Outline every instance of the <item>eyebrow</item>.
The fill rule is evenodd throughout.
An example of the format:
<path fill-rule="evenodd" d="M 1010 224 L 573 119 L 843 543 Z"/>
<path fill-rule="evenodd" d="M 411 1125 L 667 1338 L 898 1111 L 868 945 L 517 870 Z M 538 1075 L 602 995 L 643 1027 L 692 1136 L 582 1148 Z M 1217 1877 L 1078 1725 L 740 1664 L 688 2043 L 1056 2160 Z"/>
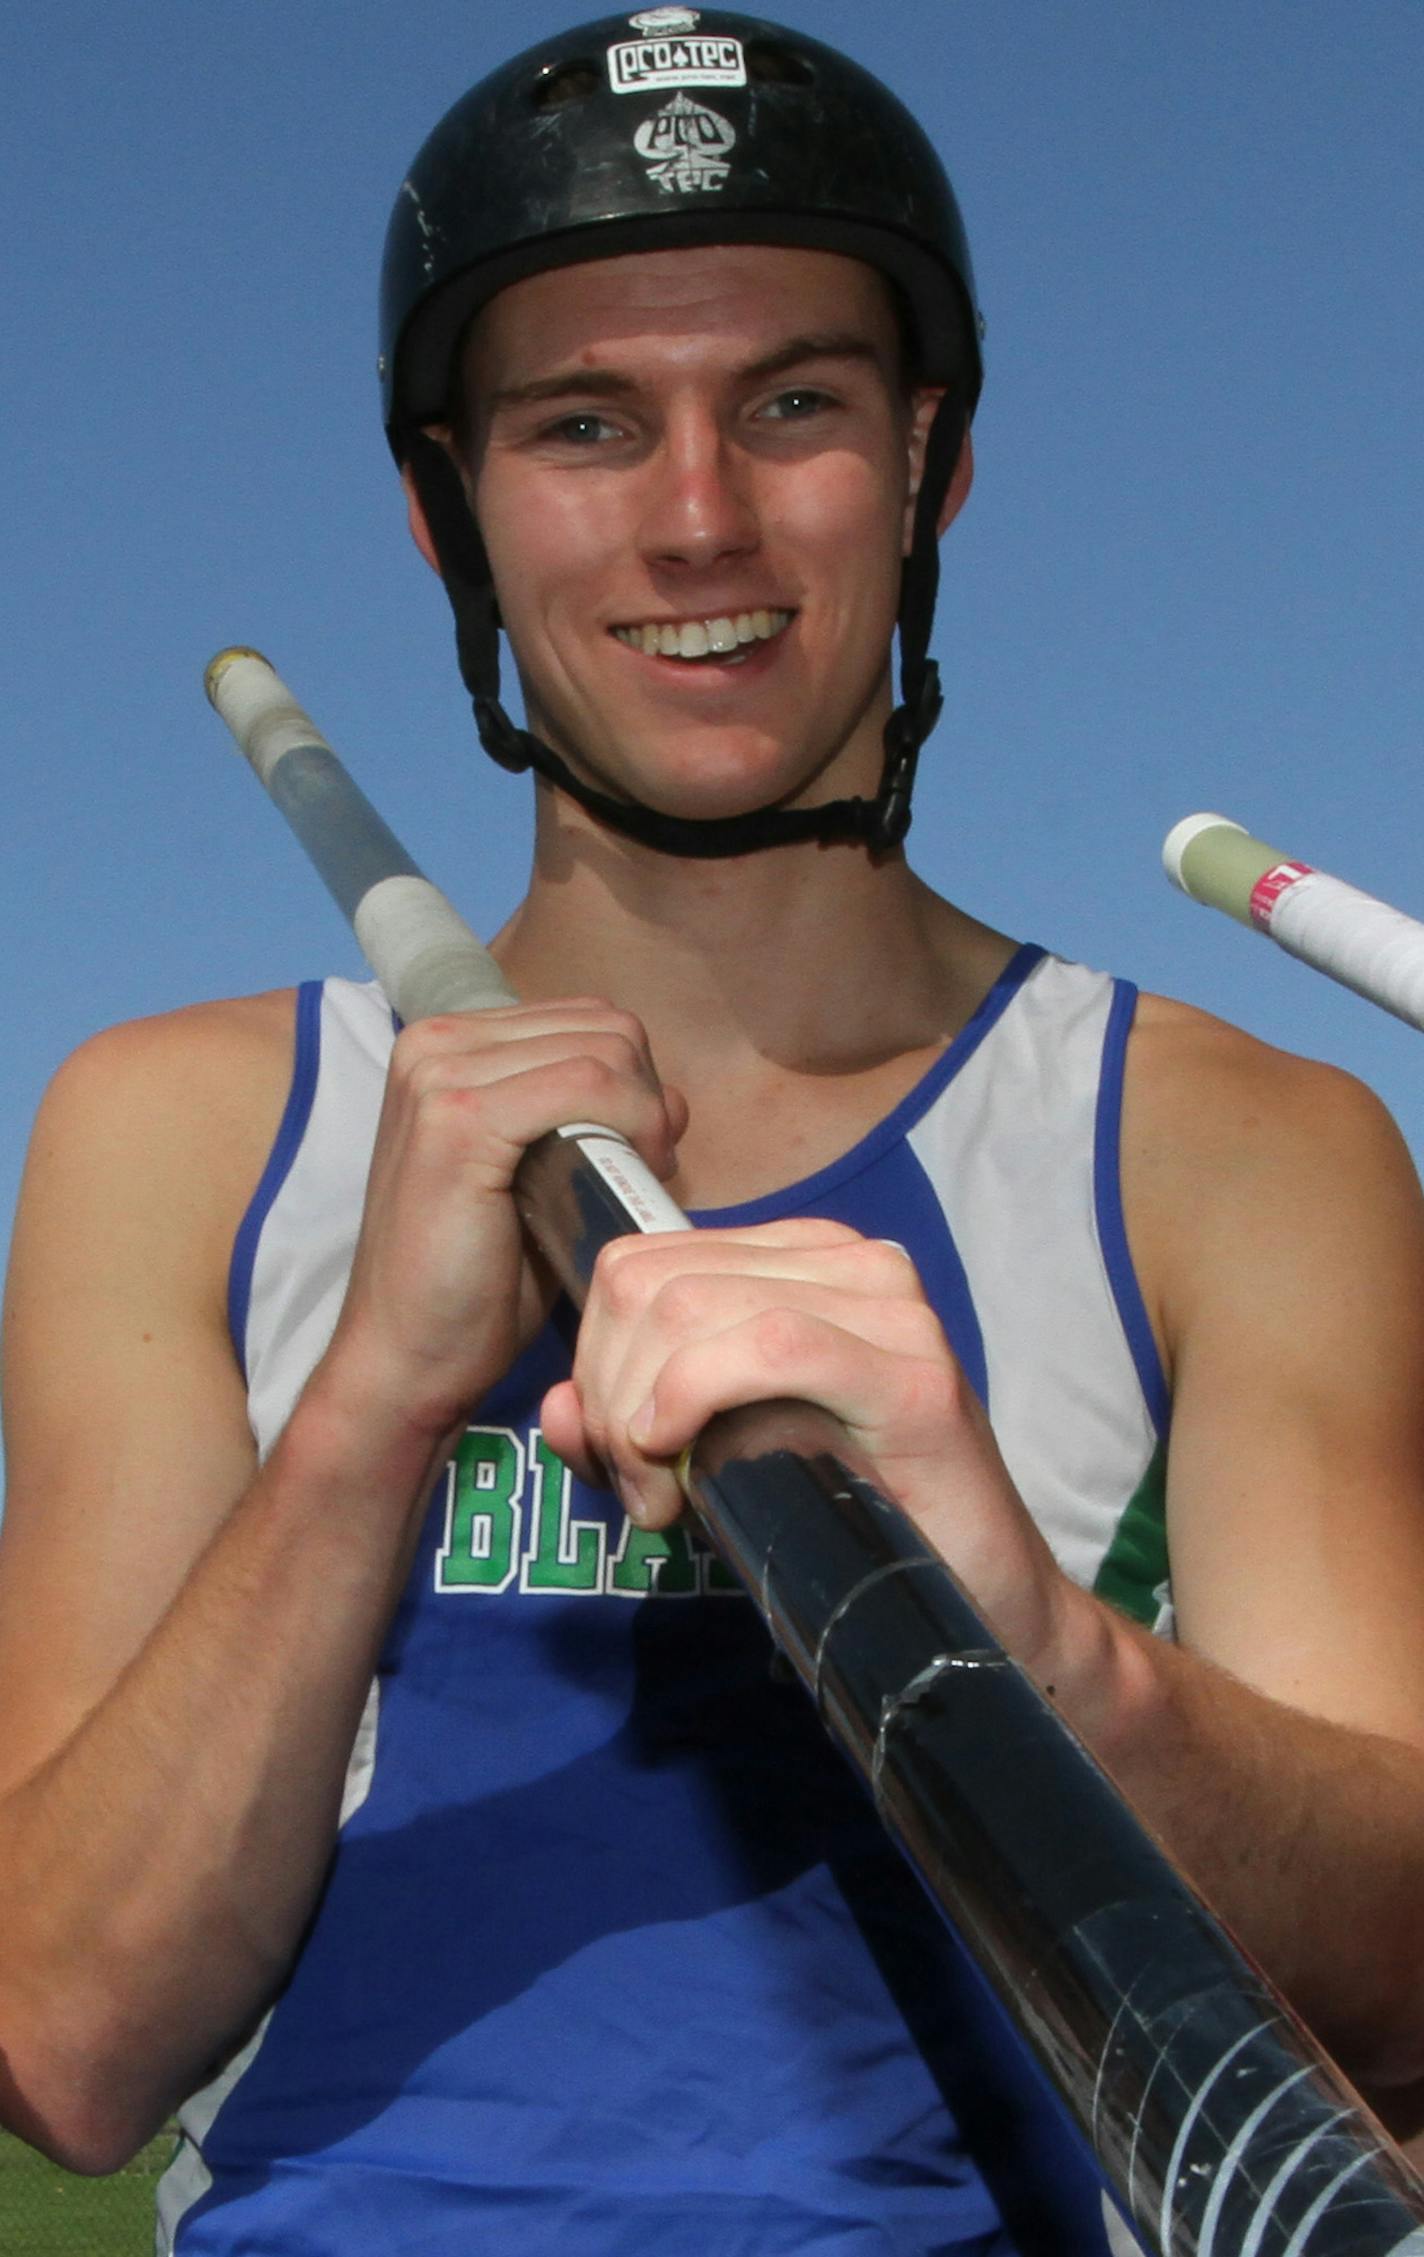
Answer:
<path fill-rule="evenodd" d="M 499 388 L 489 395 L 486 413 L 510 407 L 574 398 L 613 399 L 632 395 L 640 388 L 633 378 L 614 369 L 578 369 L 561 371 L 526 383 Z M 754 382 L 770 378 L 811 362 L 834 360 L 879 364 L 881 356 L 867 338 L 857 332 L 834 332 L 796 337 L 736 372 L 739 382 Z"/>

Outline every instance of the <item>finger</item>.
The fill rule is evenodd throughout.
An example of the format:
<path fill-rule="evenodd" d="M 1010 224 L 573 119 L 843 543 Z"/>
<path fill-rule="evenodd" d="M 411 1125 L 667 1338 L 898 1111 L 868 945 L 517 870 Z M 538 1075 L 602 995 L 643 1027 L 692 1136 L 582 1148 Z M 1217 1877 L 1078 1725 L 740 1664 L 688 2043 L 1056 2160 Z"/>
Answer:
<path fill-rule="evenodd" d="M 703 1304 L 698 1325 L 683 1343 L 671 1347 L 649 1326 L 640 1327 L 606 1389 L 578 1384 L 583 1445 L 607 1467 L 631 1515 L 660 1525 L 680 1509 L 671 1467 L 717 1412 L 784 1395 L 819 1404 L 839 1418 L 873 1456 L 889 1450 L 899 1459 L 947 1447 L 952 1427 L 965 1421 L 967 1387 L 932 1311 L 912 1304 L 854 1302 L 855 1324 L 840 1323 L 848 1308 L 845 1295 L 803 1293 L 793 1307 L 768 1286 L 749 1291 L 745 1281 L 727 1280 Z M 714 1323 L 714 1307 L 726 1320 Z"/>
<path fill-rule="evenodd" d="M 614 1401 L 614 1376 L 632 1353 L 666 1352 L 708 1325 L 720 1329 L 736 1318 L 788 1297 L 822 1306 L 829 1295 L 855 1303 L 856 1314 L 845 1321 L 884 1325 L 895 1306 L 911 1313 L 937 1337 L 939 1330 L 912 1265 L 898 1249 L 834 1227 L 836 1235 L 830 1243 L 814 1243 L 807 1233 L 792 1247 L 766 1238 L 750 1241 L 738 1233 L 670 1233 L 619 1241 L 605 1249 L 597 1265 L 580 1335 L 575 1372 L 582 1391 Z"/>
<path fill-rule="evenodd" d="M 705 1333 L 721 1334 L 732 1326 L 781 1307 L 800 1307 L 838 1323 L 876 1345 L 905 1354 L 944 1353 L 943 1334 L 912 1267 L 897 1250 L 837 1228 L 835 1244 L 817 1248 L 750 1247 L 734 1234 L 670 1234 L 612 1247 L 601 1266 L 581 1325 L 574 1370 L 591 1449 L 607 1457 L 615 1430 L 627 1421 L 650 1391 L 658 1371 L 672 1351 Z"/>
<path fill-rule="evenodd" d="M 596 1266 L 589 1306 L 619 1322 L 631 1321 L 676 1279 L 728 1275 L 802 1282 L 877 1297 L 903 1296 L 924 1299 L 917 1272 L 902 1248 L 892 1241 L 866 1238 L 840 1224 L 816 1218 L 799 1218 L 796 1223 L 724 1230 L 708 1229 L 619 1239 L 603 1249 Z"/>
<path fill-rule="evenodd" d="M 571 1055 L 548 1054 L 538 1042 L 522 1047 L 522 1056 L 470 1062 L 464 1070 L 452 1071 L 448 1059 L 416 1073 L 404 1103 L 398 1108 L 391 1134 L 409 1164 L 436 1172 L 471 1169 L 478 1189 L 506 1190 L 524 1150 L 541 1136 L 573 1122 L 593 1120 L 626 1136 L 652 1168 L 666 1176 L 675 1161 L 674 1125 L 660 1089 L 626 1071 L 622 1061 L 588 1050 Z"/>
<path fill-rule="evenodd" d="M 557 1382 L 547 1391 L 541 1406 L 540 1420 L 542 1431 L 550 1449 L 581 1480 L 592 1486 L 606 1489 L 610 1484 L 609 1472 L 589 1442 L 576 1386 L 570 1379 Z"/>
<path fill-rule="evenodd" d="M 907 1338 L 890 1325 L 879 1339 L 846 1327 L 818 1309 L 783 1306 L 763 1309 L 679 1346 L 662 1360 L 647 1394 L 609 1438 L 616 1468 L 627 1455 L 671 1459 L 688 1446 L 717 1412 L 784 1395 L 817 1404 L 834 1415 L 869 1448 L 885 1443 L 898 1455 L 943 1449 L 970 1417 L 971 1390 L 943 1339 Z"/>

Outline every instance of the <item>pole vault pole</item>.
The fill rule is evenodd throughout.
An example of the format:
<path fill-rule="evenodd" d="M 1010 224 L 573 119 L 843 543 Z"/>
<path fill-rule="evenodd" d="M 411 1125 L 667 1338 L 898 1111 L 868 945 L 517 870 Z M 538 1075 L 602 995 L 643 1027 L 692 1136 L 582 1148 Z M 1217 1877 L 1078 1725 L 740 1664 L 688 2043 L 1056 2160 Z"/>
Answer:
<path fill-rule="evenodd" d="M 1156 1844 L 1044 1695 L 1001 1648 L 946 1565 L 890 1500 L 838 1422 L 810 1406 L 780 1401 L 718 1416 L 690 1452 L 683 1486 L 708 1536 L 742 1581 L 816 1703 L 825 1727 L 867 1783 L 882 1821 L 995 1990 L 1087 2139 L 1143 2245 L 1163 2257 L 1424 2257 L 1424 2191 L 1337 2070 Z M 208 694 L 351 922 L 385 992 L 402 1020 L 514 1000 L 491 958 L 448 901 L 422 875 L 263 658 L 229 649 L 207 668 Z M 582 1124 L 539 1141 L 523 1162 L 515 1189 L 523 1219 L 576 1302 L 582 1302 L 600 1246 L 619 1234 L 687 1227 L 686 1219 L 620 1136 Z"/>
<path fill-rule="evenodd" d="M 1374 897 L 1301 861 L 1287 858 L 1227 818 L 1208 812 L 1185 817 L 1169 833 L 1163 845 L 1163 863 L 1171 880 L 1191 898 L 1218 909 L 1275 941 L 1281 948 L 1417 1028 L 1424 1030 L 1424 925 Z"/>

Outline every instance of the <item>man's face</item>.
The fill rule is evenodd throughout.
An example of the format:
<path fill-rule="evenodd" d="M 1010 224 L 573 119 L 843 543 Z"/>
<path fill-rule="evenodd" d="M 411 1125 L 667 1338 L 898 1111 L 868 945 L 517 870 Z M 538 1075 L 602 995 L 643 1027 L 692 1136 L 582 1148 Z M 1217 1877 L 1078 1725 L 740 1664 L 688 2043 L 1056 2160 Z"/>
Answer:
<path fill-rule="evenodd" d="M 832 254 L 754 247 L 718 247 L 621 257 L 536 277 L 502 292 L 477 320 L 468 349 L 466 472 L 533 728 L 596 786 L 682 816 L 709 817 L 875 789 L 889 695 L 888 659 L 917 453 L 934 401 L 906 399 L 899 377 L 900 341 L 888 291 L 870 268 Z"/>

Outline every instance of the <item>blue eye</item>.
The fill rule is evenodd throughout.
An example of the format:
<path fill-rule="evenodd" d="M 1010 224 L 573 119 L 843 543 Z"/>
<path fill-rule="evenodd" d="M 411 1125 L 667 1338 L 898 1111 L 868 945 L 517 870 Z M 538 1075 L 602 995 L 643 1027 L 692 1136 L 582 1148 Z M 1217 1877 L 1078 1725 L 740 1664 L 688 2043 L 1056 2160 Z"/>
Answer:
<path fill-rule="evenodd" d="M 798 387 L 784 392 L 769 402 L 763 413 L 777 420 L 805 420 L 830 404 L 828 395 L 821 391 L 807 387 Z"/>
<path fill-rule="evenodd" d="M 597 444 L 611 435 L 616 436 L 614 428 L 606 419 L 594 412 L 587 411 L 567 415 L 550 428 L 552 436 L 576 446 L 588 446 Z"/>

